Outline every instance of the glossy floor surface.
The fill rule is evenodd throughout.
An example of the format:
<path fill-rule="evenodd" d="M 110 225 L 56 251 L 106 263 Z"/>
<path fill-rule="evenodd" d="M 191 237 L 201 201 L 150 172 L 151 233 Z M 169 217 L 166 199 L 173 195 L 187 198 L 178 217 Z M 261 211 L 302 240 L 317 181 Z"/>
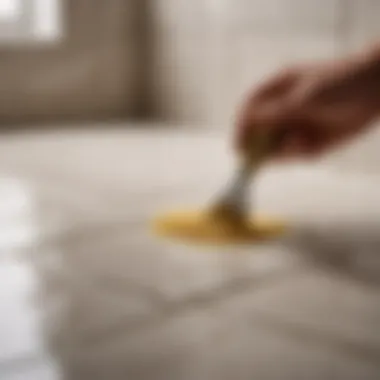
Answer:
<path fill-rule="evenodd" d="M 0 380 L 101 380 L 253 380 L 330 380 L 374 380 L 380 378 L 380 220 L 379 181 L 373 178 L 345 176 L 324 165 L 268 168 L 254 184 L 253 207 L 265 213 L 281 216 L 291 223 L 292 229 L 282 239 L 254 246 L 224 249 L 195 247 L 158 239 L 150 234 L 148 219 L 158 211 L 183 206 L 205 204 L 225 181 L 231 170 L 230 157 L 222 137 L 214 134 L 153 131 L 131 131 L 126 128 L 88 130 L 4 135 L 0 141 Z"/>

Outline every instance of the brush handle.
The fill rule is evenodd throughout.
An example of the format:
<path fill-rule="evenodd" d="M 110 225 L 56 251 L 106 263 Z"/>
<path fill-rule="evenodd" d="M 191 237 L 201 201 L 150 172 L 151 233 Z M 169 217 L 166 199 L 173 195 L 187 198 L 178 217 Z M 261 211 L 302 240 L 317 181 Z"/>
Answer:
<path fill-rule="evenodd" d="M 243 158 L 241 165 L 241 173 L 249 177 L 257 170 L 270 155 L 278 146 L 283 140 L 285 132 L 280 132 L 276 133 L 267 133 L 260 136 L 255 136 L 250 146 L 251 148 L 246 154 Z"/>
<path fill-rule="evenodd" d="M 245 217 L 249 210 L 249 202 L 248 191 L 252 175 L 257 171 L 268 156 L 275 149 L 277 145 L 282 139 L 282 135 L 267 134 L 259 137 L 256 137 L 251 145 L 252 149 L 245 156 L 231 184 L 224 193 L 218 200 L 212 209 L 214 213 L 236 223 L 244 221 Z"/>

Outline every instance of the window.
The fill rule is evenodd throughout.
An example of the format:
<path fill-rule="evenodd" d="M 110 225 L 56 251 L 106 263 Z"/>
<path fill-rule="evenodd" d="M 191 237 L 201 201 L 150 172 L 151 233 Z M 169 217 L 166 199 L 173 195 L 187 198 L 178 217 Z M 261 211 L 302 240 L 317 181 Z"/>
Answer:
<path fill-rule="evenodd" d="M 0 3 L 0 22 L 5 21 L 11 21 L 16 20 L 20 13 L 20 0 L 1 0 Z"/>
<path fill-rule="evenodd" d="M 62 36 L 62 13 L 61 4 L 62 0 L 0 0 L 0 43 L 23 43 L 27 42 L 36 43 L 57 42 Z"/>

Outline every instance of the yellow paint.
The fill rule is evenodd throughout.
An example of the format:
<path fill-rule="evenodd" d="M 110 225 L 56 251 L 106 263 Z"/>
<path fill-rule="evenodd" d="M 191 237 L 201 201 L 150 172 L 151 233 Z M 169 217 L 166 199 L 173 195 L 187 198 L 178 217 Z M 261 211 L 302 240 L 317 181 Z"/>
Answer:
<path fill-rule="evenodd" d="M 186 211 L 179 211 L 170 213 L 157 217 L 154 223 L 154 232 L 160 236 L 182 240 L 185 242 L 203 244 L 216 244 L 221 245 L 251 243 L 277 237 L 283 234 L 285 230 L 285 225 L 280 221 L 270 218 L 256 217 L 238 225 L 227 221 L 226 219 L 216 217 L 214 214 L 208 212 Z"/>

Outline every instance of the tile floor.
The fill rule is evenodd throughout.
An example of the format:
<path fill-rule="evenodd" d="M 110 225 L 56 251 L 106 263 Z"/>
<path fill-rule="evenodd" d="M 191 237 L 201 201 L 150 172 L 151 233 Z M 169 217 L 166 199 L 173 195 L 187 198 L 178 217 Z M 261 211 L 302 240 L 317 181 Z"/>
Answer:
<path fill-rule="evenodd" d="M 92 131 L 88 128 L 1 136 L 0 145 L 0 380 L 110 379 L 165 380 L 272 380 L 293 379 L 375 380 L 380 378 L 380 234 L 379 183 L 377 179 L 339 174 L 326 164 L 301 165 L 284 168 L 268 168 L 255 185 L 255 206 L 266 212 L 281 215 L 293 225 L 287 236 L 276 241 L 252 247 L 222 249 L 193 247 L 157 239 L 147 228 L 149 217 L 161 209 L 205 203 L 224 182 L 232 168 L 224 137 L 214 133 L 162 131 L 134 131 L 119 127 Z"/>

